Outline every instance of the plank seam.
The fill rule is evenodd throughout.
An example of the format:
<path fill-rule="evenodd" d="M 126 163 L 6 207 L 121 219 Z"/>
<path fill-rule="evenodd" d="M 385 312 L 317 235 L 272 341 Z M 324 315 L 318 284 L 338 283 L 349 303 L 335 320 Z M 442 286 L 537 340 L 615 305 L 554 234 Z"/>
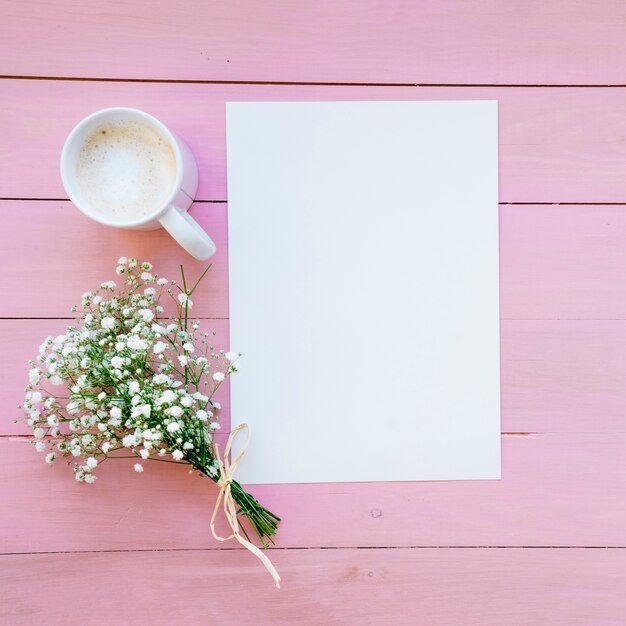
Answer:
<path fill-rule="evenodd" d="M 543 84 L 527 83 L 446 83 L 410 82 L 348 82 L 310 81 L 236 80 L 183 79 L 135 78 L 105 77 L 49 76 L 23 75 L 8 75 L 0 75 L 0 79 L 13 80 L 36 80 L 82 82 L 95 82 L 177 84 L 209 84 L 232 85 L 265 85 L 288 86 L 324 86 L 335 87 L 339 86 L 356 87 L 407 87 L 480 88 L 625 88 L 626 84 L 616 83 L 603 84 L 599 83 L 549 83 Z"/>
<path fill-rule="evenodd" d="M 601 202 L 591 201 L 583 202 L 561 201 L 525 201 L 521 202 L 515 201 L 500 201 L 498 206 L 533 206 L 537 205 L 542 206 L 626 206 L 626 201 L 622 202 Z M 69 198 L 55 198 L 33 197 L 0 197 L 0 201 L 57 202 L 70 202 Z M 202 199 L 196 199 L 193 204 L 227 204 L 228 200 Z"/>
<path fill-rule="evenodd" d="M 268 551 L 342 550 L 428 550 L 432 549 L 449 550 L 505 550 L 509 549 L 520 550 L 624 550 L 626 546 L 595 546 L 591 545 L 573 546 L 533 545 L 474 545 L 470 546 L 460 545 L 412 545 L 408 546 L 395 545 L 391 546 L 310 546 L 272 547 Z M 228 547 L 224 546 L 212 548 L 181 548 L 131 549 L 46 551 L 16 552 L 0 552 L 0 556 L 29 556 L 67 554 L 110 554 L 143 553 L 190 552 L 217 552 L 221 551 L 244 552 L 244 548 L 236 546 Z"/>

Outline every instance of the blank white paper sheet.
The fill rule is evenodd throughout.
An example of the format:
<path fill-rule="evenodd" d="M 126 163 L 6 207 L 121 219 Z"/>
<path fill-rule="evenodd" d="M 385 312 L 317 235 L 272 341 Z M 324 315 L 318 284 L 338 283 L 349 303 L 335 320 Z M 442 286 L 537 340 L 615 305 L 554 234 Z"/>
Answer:
<path fill-rule="evenodd" d="M 247 421 L 253 437 L 238 471 L 238 480 L 248 484 L 324 482 L 492 479 L 500 478 L 500 438 L 497 141 L 497 101 L 426 101 L 422 102 L 235 102 L 227 104 L 230 321 L 231 349 L 242 352 L 241 371 L 231 378 L 232 426 Z"/>

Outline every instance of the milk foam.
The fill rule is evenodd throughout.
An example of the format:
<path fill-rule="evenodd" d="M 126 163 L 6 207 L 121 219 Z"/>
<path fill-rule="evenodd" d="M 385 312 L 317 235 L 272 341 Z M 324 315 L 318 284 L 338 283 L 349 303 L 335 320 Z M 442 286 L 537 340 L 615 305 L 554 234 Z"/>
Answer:
<path fill-rule="evenodd" d="M 175 155 L 167 139 L 163 137 L 152 127 L 142 122 L 129 122 L 106 123 L 93 131 L 84 143 L 77 161 L 76 176 L 82 202 L 108 219 L 126 222 L 143 218 L 165 203 L 175 186 L 177 168 Z"/>

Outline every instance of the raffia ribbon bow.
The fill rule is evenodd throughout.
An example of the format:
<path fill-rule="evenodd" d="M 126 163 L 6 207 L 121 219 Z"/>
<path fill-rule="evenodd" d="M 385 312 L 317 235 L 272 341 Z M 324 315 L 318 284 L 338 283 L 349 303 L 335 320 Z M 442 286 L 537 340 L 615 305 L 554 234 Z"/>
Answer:
<path fill-rule="evenodd" d="M 210 522 L 211 531 L 215 539 L 222 542 L 235 538 L 239 543 L 259 558 L 274 580 L 277 588 L 280 588 L 280 576 L 269 558 L 256 546 L 241 536 L 237 514 L 237 506 L 232 495 L 231 487 L 234 473 L 246 450 L 250 440 L 250 429 L 246 423 L 241 423 L 231 432 L 226 445 L 223 458 L 220 457 L 218 444 L 213 443 L 214 457 L 218 462 L 220 474 L 217 484 L 220 489 Z M 215 521 L 222 499 L 225 517 L 232 530 L 232 534 L 227 537 L 220 537 L 215 530 Z M 229 458 L 232 444 L 237 435 L 244 430 L 248 433 L 246 440 L 237 456 L 231 462 Z"/>

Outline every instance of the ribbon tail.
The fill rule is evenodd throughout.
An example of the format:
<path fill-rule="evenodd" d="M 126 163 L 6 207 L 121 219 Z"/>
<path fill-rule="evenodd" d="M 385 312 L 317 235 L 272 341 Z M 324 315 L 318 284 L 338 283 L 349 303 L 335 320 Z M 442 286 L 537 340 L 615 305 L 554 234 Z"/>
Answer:
<path fill-rule="evenodd" d="M 233 430 L 228 439 L 224 453 L 224 458 L 220 457 L 218 445 L 213 441 L 214 457 L 218 463 L 220 474 L 220 480 L 218 481 L 219 491 L 210 522 L 211 531 L 215 539 L 222 542 L 234 538 L 259 559 L 273 578 L 277 588 L 280 589 L 280 576 L 269 558 L 256 546 L 242 537 L 239 532 L 239 525 L 237 517 L 237 508 L 232 493 L 232 487 L 233 475 L 247 447 L 250 437 L 248 424 L 242 423 Z M 215 530 L 215 520 L 222 501 L 224 514 L 232 530 L 232 534 L 228 537 L 220 537 Z M 230 450 L 235 437 L 242 430 L 248 431 L 248 437 L 242 449 L 232 462 L 229 459 Z"/>
<path fill-rule="evenodd" d="M 280 589 L 280 584 L 281 578 L 270 559 L 256 546 L 244 538 L 237 532 L 234 536 L 240 544 L 246 548 L 260 560 L 273 578 L 277 588 Z"/>

